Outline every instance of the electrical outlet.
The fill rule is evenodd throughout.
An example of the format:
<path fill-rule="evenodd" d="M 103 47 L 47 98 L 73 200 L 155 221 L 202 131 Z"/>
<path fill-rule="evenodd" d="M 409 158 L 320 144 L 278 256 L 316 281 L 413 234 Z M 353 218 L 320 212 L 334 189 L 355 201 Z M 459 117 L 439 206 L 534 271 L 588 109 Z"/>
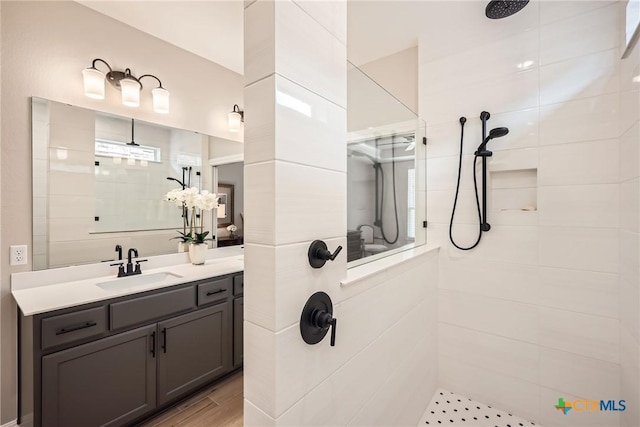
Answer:
<path fill-rule="evenodd" d="M 17 265 L 27 265 L 28 245 L 11 245 L 10 248 L 10 265 L 14 266 Z"/>

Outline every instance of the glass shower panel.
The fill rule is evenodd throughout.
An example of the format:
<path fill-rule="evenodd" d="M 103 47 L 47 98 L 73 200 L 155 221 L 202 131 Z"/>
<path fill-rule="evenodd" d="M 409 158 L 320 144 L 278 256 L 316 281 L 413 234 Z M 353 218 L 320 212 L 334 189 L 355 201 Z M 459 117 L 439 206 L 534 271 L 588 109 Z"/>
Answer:
<path fill-rule="evenodd" d="M 426 191 L 425 183 L 426 157 L 423 142 L 426 124 L 410 109 L 352 64 L 348 66 L 348 78 L 347 205 L 347 254 L 350 267 L 384 257 L 425 243 L 426 237 L 424 226 Z"/>

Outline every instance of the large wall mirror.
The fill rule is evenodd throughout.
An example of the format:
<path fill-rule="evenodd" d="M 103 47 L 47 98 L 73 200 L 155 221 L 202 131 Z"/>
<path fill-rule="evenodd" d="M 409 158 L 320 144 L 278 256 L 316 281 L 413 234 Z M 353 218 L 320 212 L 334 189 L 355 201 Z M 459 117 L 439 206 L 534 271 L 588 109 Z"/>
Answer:
<path fill-rule="evenodd" d="M 185 186 L 211 190 L 212 181 L 209 163 L 210 154 L 220 139 L 197 133 L 109 114 L 38 98 L 32 98 L 33 186 L 33 270 L 111 260 L 115 257 L 115 245 L 137 248 L 142 257 L 177 252 L 178 240 L 172 240 L 183 227 L 182 209 L 164 200 L 167 191 Z M 208 230 L 215 231 L 213 215 L 204 218 Z"/>

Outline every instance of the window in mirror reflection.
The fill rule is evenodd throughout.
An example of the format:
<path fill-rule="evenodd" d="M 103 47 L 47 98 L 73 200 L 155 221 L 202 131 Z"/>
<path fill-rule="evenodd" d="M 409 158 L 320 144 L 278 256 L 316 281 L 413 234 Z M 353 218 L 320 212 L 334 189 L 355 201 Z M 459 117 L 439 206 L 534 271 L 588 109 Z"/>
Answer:
<path fill-rule="evenodd" d="M 348 224 L 347 238 L 348 250 L 348 262 L 376 255 L 413 243 L 415 238 L 415 141 L 415 133 L 406 133 L 401 135 L 392 135 L 349 143 L 347 164 Z"/>

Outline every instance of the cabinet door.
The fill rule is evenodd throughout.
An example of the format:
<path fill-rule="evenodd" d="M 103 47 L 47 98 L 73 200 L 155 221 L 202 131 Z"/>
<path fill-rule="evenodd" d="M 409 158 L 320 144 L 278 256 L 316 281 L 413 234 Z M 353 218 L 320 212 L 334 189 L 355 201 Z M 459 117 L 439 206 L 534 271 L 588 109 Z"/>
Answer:
<path fill-rule="evenodd" d="M 242 366 L 243 360 L 243 298 L 238 298 L 234 300 L 233 315 L 234 319 L 233 322 L 233 342 L 234 352 L 233 350 L 234 358 L 234 367 Z"/>
<path fill-rule="evenodd" d="M 230 303 L 226 302 L 196 312 L 184 315 L 162 322 L 158 324 L 159 339 L 158 360 L 158 401 L 159 405 L 180 396 L 209 381 L 229 371 L 231 367 Z"/>
<path fill-rule="evenodd" d="M 42 418 L 44 427 L 69 427 L 118 426 L 134 419 L 155 408 L 156 366 L 154 357 L 155 353 L 155 338 L 156 326 L 152 325 L 116 335 L 46 356 L 42 358 Z"/>

